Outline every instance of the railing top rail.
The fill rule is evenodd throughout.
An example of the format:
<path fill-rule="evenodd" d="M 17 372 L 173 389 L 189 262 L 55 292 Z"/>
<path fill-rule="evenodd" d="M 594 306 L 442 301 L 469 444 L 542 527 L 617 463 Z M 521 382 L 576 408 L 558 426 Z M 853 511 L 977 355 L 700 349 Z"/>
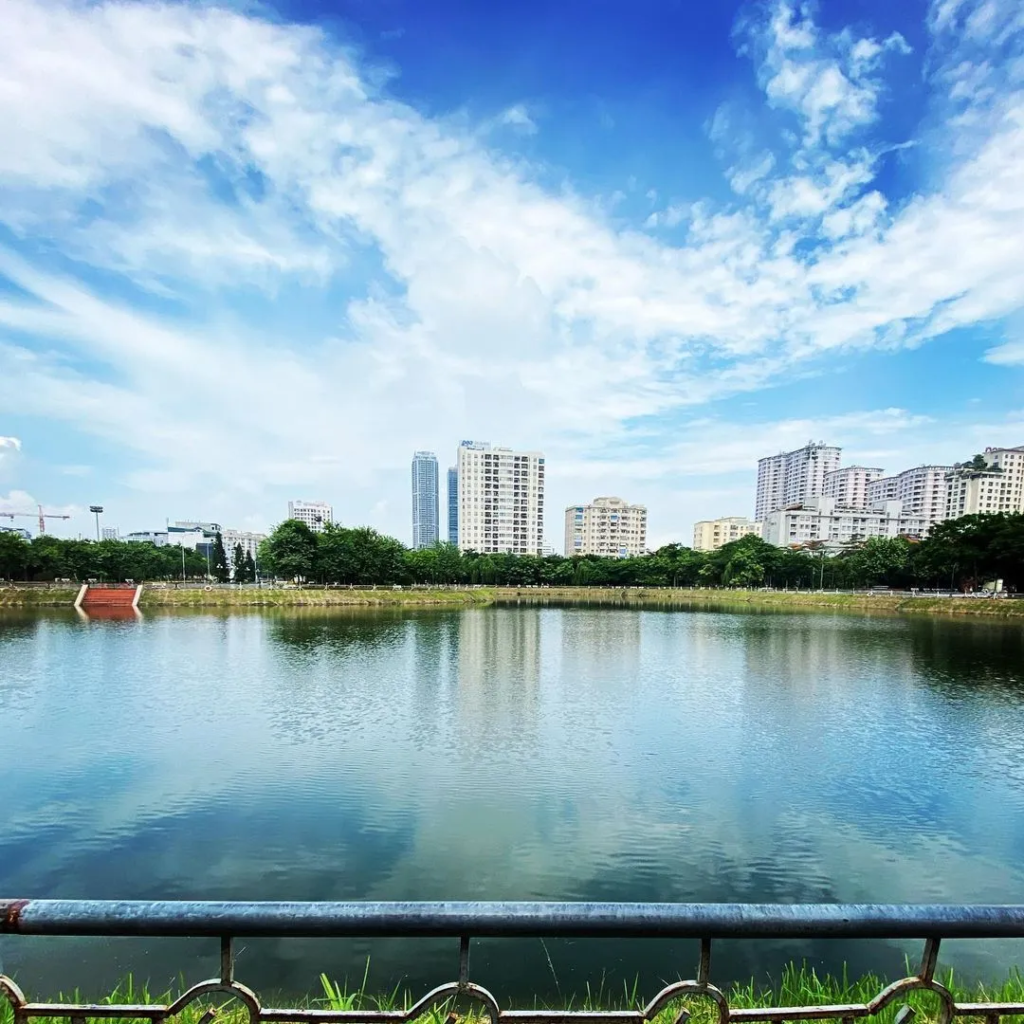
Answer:
<path fill-rule="evenodd" d="M 0 933 L 46 935 L 245 936 L 343 937 L 354 936 L 408 937 L 419 936 L 452 937 L 465 936 L 691 938 L 979 938 L 1024 937 L 1024 905 L 764 904 L 728 903 L 449 902 L 250 902 L 0 899 Z"/>

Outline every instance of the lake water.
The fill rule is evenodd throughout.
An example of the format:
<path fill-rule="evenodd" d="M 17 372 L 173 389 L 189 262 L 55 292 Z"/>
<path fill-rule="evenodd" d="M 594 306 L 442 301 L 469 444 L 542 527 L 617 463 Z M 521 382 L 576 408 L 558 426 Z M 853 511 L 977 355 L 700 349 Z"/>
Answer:
<path fill-rule="evenodd" d="M 457 612 L 150 615 L 137 622 L 86 622 L 61 614 L 0 614 L 0 895 L 10 897 L 265 899 L 524 899 L 689 901 L 1024 902 L 1024 630 L 1005 624 L 811 614 L 492 608 Z M 638 975 L 648 996 L 665 979 L 693 976 L 696 943 L 520 940 L 474 944 L 473 979 L 511 996 L 558 997 L 601 979 L 615 988 Z M 457 942 L 242 941 L 237 976 L 262 991 L 316 992 L 319 973 L 359 980 L 368 954 L 372 989 L 404 984 L 417 993 L 457 975 Z M 181 971 L 190 982 L 216 973 L 214 941 L 31 939 L 0 936 L 1 962 L 37 997 L 77 985 L 95 995 L 129 971 L 165 987 Z M 716 944 L 713 980 L 778 974 L 784 960 L 807 957 L 816 967 L 901 973 L 906 946 L 873 942 L 747 942 Z M 977 977 L 996 977 L 1023 955 L 1020 943 L 945 943 L 944 960 Z"/>

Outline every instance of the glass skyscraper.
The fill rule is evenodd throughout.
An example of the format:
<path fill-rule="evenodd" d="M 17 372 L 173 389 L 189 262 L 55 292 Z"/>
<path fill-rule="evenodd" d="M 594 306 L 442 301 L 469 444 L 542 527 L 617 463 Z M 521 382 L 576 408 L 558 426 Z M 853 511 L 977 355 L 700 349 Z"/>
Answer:
<path fill-rule="evenodd" d="M 454 466 L 448 469 L 447 474 L 448 533 L 448 542 L 458 546 L 458 467 Z"/>
<path fill-rule="evenodd" d="M 439 541 L 439 521 L 438 462 L 435 454 L 431 452 L 422 451 L 414 453 L 412 464 L 412 518 L 413 528 L 412 545 L 414 549 L 433 547 Z"/>

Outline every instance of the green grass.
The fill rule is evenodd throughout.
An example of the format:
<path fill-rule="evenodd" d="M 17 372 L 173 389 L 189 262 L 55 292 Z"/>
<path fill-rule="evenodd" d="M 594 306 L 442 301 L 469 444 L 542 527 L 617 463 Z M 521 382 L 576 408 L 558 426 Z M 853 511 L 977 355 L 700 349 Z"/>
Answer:
<path fill-rule="evenodd" d="M 80 589 L 79 585 L 55 588 L 43 588 L 22 587 L 0 584 L 0 607 L 72 607 Z"/>
<path fill-rule="evenodd" d="M 731 1008 L 791 1007 L 830 1004 L 867 1004 L 882 991 L 887 982 L 873 974 L 850 979 L 845 972 L 841 976 L 821 975 L 805 964 L 788 964 L 777 981 L 736 985 L 726 992 Z M 344 1011 L 409 1009 L 423 993 L 393 992 L 375 995 L 367 991 L 368 964 L 360 985 L 354 988 L 321 975 L 322 994 L 288 1002 L 283 1005 Z M 641 993 L 636 983 L 609 990 L 603 982 L 594 990 L 589 985 L 583 995 L 567 998 L 555 1004 L 518 1000 L 514 1008 L 583 1010 L 640 1009 L 656 994 L 653 990 Z M 949 971 L 937 977 L 940 983 L 949 989 L 958 1003 L 994 1001 L 1004 1003 L 1024 1003 L 1024 976 L 1014 968 L 1001 984 L 965 986 Z M 200 998 L 185 1008 L 176 1020 L 183 1024 L 208 1024 L 214 1017 L 219 1024 L 247 1024 L 247 1012 L 240 1003 L 216 993 Z M 906 1004 L 915 1008 L 917 1024 L 936 1021 L 940 1003 L 934 993 L 912 992 L 894 1000 L 873 1019 L 883 1024 L 892 1024 L 898 1010 Z M 139 984 L 129 975 L 101 1004 L 170 1004 L 182 990 L 155 993 L 145 983 Z M 716 1006 L 708 997 L 690 996 L 675 999 L 654 1017 L 656 1024 L 674 1024 L 683 1004 L 691 1012 L 693 1024 L 712 1024 L 717 1018 Z M 465 999 L 444 1001 L 418 1018 L 426 1024 L 453 1024 L 454 1020 L 472 1022 L 486 1016 L 478 1004 Z M 0 1024 L 13 1024 L 12 1007 L 0 998 Z M 79 992 L 58 995 L 58 1002 L 82 1002 Z M 53 1024 L 64 1018 L 35 1018 Z M 1003 1021 L 1018 1021 L 1024 1018 L 1007 1017 Z M 957 1020 L 983 1020 L 966 1017 Z"/>
<path fill-rule="evenodd" d="M 885 595 L 859 595 L 809 591 L 778 592 L 719 590 L 561 587 L 543 588 L 488 587 L 457 589 L 394 590 L 387 588 L 358 590 L 277 588 L 251 589 L 156 589 L 146 586 L 139 605 L 143 610 L 165 608 L 225 609 L 296 608 L 391 608 L 426 607 L 449 608 L 516 605 L 555 606 L 575 604 L 639 607 L 714 608 L 779 612 L 824 610 L 860 613 L 906 614 L 1006 619 L 1024 619 L 1024 600 L 913 598 Z M 72 606 L 79 588 L 56 589 L 0 587 L 0 607 Z"/>
<path fill-rule="evenodd" d="M 288 588 L 185 590 L 147 588 L 143 592 L 140 602 L 141 609 L 164 607 L 364 607 L 406 607 L 424 606 L 457 607 L 489 604 L 493 598 L 493 589 L 444 590 L 395 590 L 382 588 L 377 590 L 309 589 Z"/>
<path fill-rule="evenodd" d="M 1024 601 L 1003 599 L 949 598 L 911 598 L 882 594 L 840 594 L 823 591 L 782 591 L 686 589 L 600 588 L 502 588 L 495 591 L 497 604 L 603 604 L 619 606 L 646 606 L 706 607 L 789 611 L 805 608 L 887 613 L 1024 618 Z"/>

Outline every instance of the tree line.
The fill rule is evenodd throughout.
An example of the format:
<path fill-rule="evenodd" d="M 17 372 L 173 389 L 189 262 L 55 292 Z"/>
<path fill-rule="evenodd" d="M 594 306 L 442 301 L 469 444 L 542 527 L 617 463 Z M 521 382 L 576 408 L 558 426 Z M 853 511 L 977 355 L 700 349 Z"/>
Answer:
<path fill-rule="evenodd" d="M 240 544 L 236 546 L 230 563 L 220 533 L 213 539 L 208 560 L 206 552 L 175 546 L 157 546 L 150 542 L 68 540 L 49 535 L 37 536 L 30 541 L 13 532 L 0 531 L 0 579 L 20 581 L 47 581 L 67 579 L 77 582 L 94 579 L 110 582 L 135 581 L 212 579 L 221 582 L 255 582 L 257 573 L 253 554 L 244 552 Z"/>
<path fill-rule="evenodd" d="M 701 552 L 673 543 L 636 558 L 532 556 L 462 552 L 447 542 L 428 549 L 410 550 L 397 540 L 368 527 L 352 528 L 330 525 L 316 534 L 296 519 L 284 521 L 261 545 L 256 559 L 236 545 L 230 561 L 219 534 L 212 542 L 209 559 L 203 551 L 120 541 L 65 540 L 45 534 L 28 542 L 16 533 L 0 532 L 0 578 L 14 580 L 171 580 L 185 578 L 248 583 L 260 578 L 349 585 L 385 585 L 610 586 L 691 587 L 710 586 L 850 589 L 877 586 L 972 590 L 995 578 L 1014 591 L 1024 588 L 1024 515 L 976 515 L 936 524 L 927 540 L 872 539 L 832 555 L 813 545 L 797 550 L 775 547 L 751 535 L 713 552 Z"/>
<path fill-rule="evenodd" d="M 476 584 L 507 586 L 710 586 L 850 589 L 877 586 L 973 590 L 992 579 L 1002 579 L 1009 590 L 1024 587 L 1024 515 L 976 515 L 937 524 L 927 540 L 873 538 L 830 555 L 814 544 L 797 550 L 775 547 L 752 535 L 712 552 L 701 552 L 674 543 L 642 556 L 627 558 L 532 556 L 462 552 L 447 542 L 428 549 L 410 550 L 396 540 L 367 527 L 349 528 L 331 525 L 316 533 L 297 520 L 284 521 L 261 545 L 258 558 L 261 575 L 323 583 L 355 585 Z"/>

